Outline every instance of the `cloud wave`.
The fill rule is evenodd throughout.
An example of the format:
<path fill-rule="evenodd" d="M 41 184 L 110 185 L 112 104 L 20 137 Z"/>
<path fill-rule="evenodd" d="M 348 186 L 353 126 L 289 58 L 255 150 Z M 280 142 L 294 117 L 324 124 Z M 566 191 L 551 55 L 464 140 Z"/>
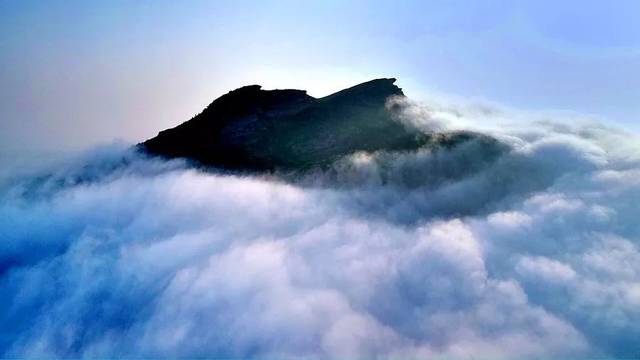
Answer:
<path fill-rule="evenodd" d="M 426 129 L 471 129 L 499 142 L 472 141 L 448 150 L 405 153 L 357 153 L 338 162 L 333 168 L 298 178 L 230 175 L 193 169 L 180 162 L 151 159 L 122 149 L 98 151 L 43 176 L 19 177 L 0 186 L 0 353 L 4 357 L 343 357 L 487 357 L 636 356 L 640 351 L 640 227 L 636 226 L 640 200 L 640 143 L 636 137 L 595 123 L 551 120 L 500 109 L 472 106 L 417 105 L 407 103 L 402 122 Z"/>

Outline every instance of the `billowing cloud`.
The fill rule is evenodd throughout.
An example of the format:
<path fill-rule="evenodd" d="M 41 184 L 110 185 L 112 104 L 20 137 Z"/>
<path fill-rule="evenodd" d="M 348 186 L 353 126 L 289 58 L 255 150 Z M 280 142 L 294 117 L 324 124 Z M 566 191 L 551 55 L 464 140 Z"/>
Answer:
<path fill-rule="evenodd" d="M 470 129 L 488 136 L 447 150 L 425 150 L 409 153 L 358 153 L 343 159 L 330 169 L 298 178 L 275 176 L 238 176 L 192 169 L 178 161 L 151 160 L 125 150 L 109 149 L 93 153 L 42 176 L 20 177 L 3 183 L 0 203 L 0 353 L 5 357 L 314 357 L 318 358 L 419 357 L 487 357 L 636 356 L 640 351 L 640 227 L 636 226 L 640 200 L 640 148 L 637 137 L 591 122 L 567 122 L 491 108 L 404 104 L 406 125 L 427 129 Z"/>

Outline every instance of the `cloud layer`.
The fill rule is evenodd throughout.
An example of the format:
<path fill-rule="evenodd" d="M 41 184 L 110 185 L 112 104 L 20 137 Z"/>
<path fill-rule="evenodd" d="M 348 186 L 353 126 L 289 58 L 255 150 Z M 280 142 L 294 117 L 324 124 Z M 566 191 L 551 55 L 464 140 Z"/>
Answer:
<path fill-rule="evenodd" d="M 148 159 L 118 148 L 91 153 L 44 176 L 21 177 L 2 183 L 0 195 L 0 354 L 4 357 L 307 357 L 328 358 L 411 357 L 529 357 L 598 356 L 631 357 L 640 354 L 640 227 L 636 226 L 640 200 L 640 146 L 637 138 L 592 122 L 557 119 L 484 107 L 404 104 L 407 127 L 474 130 L 500 140 L 496 143 L 469 142 L 449 150 L 402 153 L 355 154 L 338 162 L 332 169 L 300 178 L 241 176 L 197 171 L 181 163 Z"/>

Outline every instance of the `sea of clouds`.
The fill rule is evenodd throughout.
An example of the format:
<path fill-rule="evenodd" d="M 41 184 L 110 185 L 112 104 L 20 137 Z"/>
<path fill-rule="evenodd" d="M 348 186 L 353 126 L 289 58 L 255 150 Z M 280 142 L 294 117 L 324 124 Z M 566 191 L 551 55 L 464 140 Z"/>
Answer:
<path fill-rule="evenodd" d="M 243 176 L 196 169 L 183 162 L 151 159 L 119 146 L 98 149 L 50 169 L 2 180 L 0 187 L 0 357 L 63 357 L 358 358 L 391 357 L 397 358 L 632 357 L 640 355 L 640 140 L 633 135 L 567 114 L 524 113 L 485 105 L 405 104 L 400 121 L 427 131 L 471 130 L 499 141 L 472 140 L 450 149 L 397 153 L 354 154 L 337 162 L 331 169 L 300 175 Z"/>

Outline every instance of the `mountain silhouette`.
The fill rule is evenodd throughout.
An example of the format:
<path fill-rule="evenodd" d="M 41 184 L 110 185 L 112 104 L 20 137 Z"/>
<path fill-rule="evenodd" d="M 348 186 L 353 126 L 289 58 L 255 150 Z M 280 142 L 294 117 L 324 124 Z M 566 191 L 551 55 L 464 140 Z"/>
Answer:
<path fill-rule="evenodd" d="M 191 119 L 173 128 L 162 131 L 156 136 L 138 145 L 140 149 L 150 154 L 171 158 L 186 158 L 204 165 L 233 170 L 253 171 L 300 170 L 327 165 L 346 155 L 359 151 L 411 151 L 429 144 L 450 146 L 476 138 L 474 134 L 461 132 L 444 136 L 424 133 L 403 124 L 397 120 L 398 112 L 397 106 L 389 106 L 388 99 L 395 96 L 404 97 L 402 90 L 394 84 L 397 79 L 391 78 L 372 80 L 321 98 L 310 97 L 304 90 L 264 90 L 258 85 L 250 85 L 231 91 L 215 100 L 200 113 Z"/>

